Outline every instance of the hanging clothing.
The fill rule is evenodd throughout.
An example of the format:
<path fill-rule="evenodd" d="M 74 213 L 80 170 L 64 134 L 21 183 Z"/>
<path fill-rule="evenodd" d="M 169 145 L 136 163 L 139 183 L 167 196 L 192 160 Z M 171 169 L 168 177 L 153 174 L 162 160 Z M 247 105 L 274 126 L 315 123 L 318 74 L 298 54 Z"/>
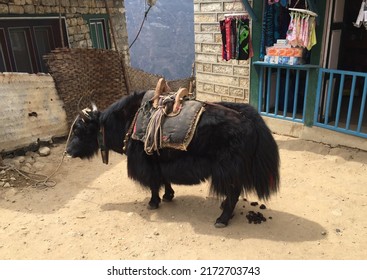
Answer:
<path fill-rule="evenodd" d="M 252 44 L 251 43 L 249 19 L 246 17 L 228 17 L 220 22 L 219 21 L 222 40 L 222 59 L 227 61 L 231 59 L 243 60 L 247 60 L 253 56 Z"/>
<path fill-rule="evenodd" d="M 232 59 L 236 59 L 237 57 L 237 49 L 238 51 L 237 44 L 237 19 L 233 19 L 230 21 L 231 35 L 231 52 L 232 56 L 231 57 Z"/>
<path fill-rule="evenodd" d="M 285 9 L 285 5 L 284 1 L 275 2 L 271 4 L 267 1 L 265 1 L 264 11 L 263 16 L 262 31 L 260 51 L 260 59 L 263 59 L 266 54 L 266 48 L 274 45 L 278 39 L 285 38 L 288 27 L 289 21 L 289 14 L 287 9 Z"/>
<path fill-rule="evenodd" d="M 306 47 L 309 51 L 315 44 L 316 46 L 317 41 L 316 36 L 316 21 L 315 17 L 311 17 L 310 19 L 310 23 L 309 34 L 308 42 L 304 42 L 307 43 L 307 47 Z"/>
<path fill-rule="evenodd" d="M 227 60 L 233 59 L 232 58 L 232 32 L 231 23 L 232 19 L 228 18 L 226 19 L 225 20 L 225 24 L 226 38 L 226 42 Z"/>
<path fill-rule="evenodd" d="M 286 37 L 287 42 L 293 47 L 299 47 L 306 48 L 309 50 L 317 43 L 316 36 L 316 21 L 315 16 L 311 16 L 311 15 L 300 12 L 291 12 L 290 15 L 291 19 L 290 20 Z"/>
<path fill-rule="evenodd" d="M 363 24 L 367 30 L 367 2 L 365 0 L 363 1 L 362 1 L 359 13 L 355 23 L 353 23 L 354 26 L 358 28 Z"/>
<path fill-rule="evenodd" d="M 220 29 L 222 41 L 222 58 L 227 61 L 228 60 L 227 49 L 226 43 L 227 43 L 226 37 L 225 20 L 222 20 L 218 23 L 220 23 Z"/>
<path fill-rule="evenodd" d="M 249 22 L 248 18 L 243 20 L 239 20 L 237 25 L 238 31 L 237 58 L 239 60 L 247 60 L 250 56 L 250 33 Z"/>

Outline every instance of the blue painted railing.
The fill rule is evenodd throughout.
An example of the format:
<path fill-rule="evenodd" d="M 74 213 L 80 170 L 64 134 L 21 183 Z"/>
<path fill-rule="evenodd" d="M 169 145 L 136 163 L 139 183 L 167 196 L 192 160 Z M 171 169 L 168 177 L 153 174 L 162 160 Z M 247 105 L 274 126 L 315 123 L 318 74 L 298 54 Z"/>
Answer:
<path fill-rule="evenodd" d="M 320 69 L 319 73 L 317 93 L 315 106 L 314 125 L 332 130 L 357 136 L 367 138 L 367 114 L 366 109 L 367 87 L 367 73 L 327 69 Z"/>
<path fill-rule="evenodd" d="M 314 65 L 290 65 L 272 64 L 261 62 L 254 62 L 253 64 L 259 69 L 259 85 L 258 106 L 258 110 L 262 115 L 275 118 L 288 120 L 303 123 L 305 122 L 305 117 L 309 79 L 310 70 L 319 67 Z"/>

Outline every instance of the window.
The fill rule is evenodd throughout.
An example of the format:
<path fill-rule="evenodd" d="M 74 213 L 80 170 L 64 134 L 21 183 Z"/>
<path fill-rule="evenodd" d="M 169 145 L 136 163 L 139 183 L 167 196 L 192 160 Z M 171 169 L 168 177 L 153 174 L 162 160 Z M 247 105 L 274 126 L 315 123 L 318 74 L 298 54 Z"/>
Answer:
<path fill-rule="evenodd" d="M 4 29 L 0 29 L 0 72 L 5 72 L 9 71 L 10 68 L 9 63 L 7 60 L 8 57 L 7 52 L 6 46 Z"/>
<path fill-rule="evenodd" d="M 34 51 L 30 49 L 32 47 L 29 28 L 9 28 L 10 45 L 13 55 L 15 65 L 16 69 L 20 72 L 24 72 L 33 73 L 35 68 L 36 68 L 32 60 L 31 53 Z"/>
<path fill-rule="evenodd" d="M 58 47 L 62 47 L 61 33 L 62 34 L 64 42 L 67 42 L 65 23 L 65 19 L 62 19 L 62 32 L 60 32 L 60 23 L 59 18 L 34 18 L 30 19 L 18 18 L 0 18 L 0 72 L 24 72 L 29 73 L 48 72 L 43 59 L 43 56 L 52 50 Z"/>
<path fill-rule="evenodd" d="M 106 24 L 106 20 L 102 18 L 103 19 L 89 19 L 90 32 L 93 48 L 108 49 L 109 47 Z"/>
<path fill-rule="evenodd" d="M 43 59 L 43 55 L 50 53 L 52 49 L 55 49 L 55 43 L 53 40 L 54 37 L 52 31 L 52 27 L 50 26 L 38 26 L 34 28 L 34 29 L 36 41 L 36 45 L 38 50 L 38 58 L 40 62 L 41 72 L 46 72 L 47 70 L 46 66 Z"/>

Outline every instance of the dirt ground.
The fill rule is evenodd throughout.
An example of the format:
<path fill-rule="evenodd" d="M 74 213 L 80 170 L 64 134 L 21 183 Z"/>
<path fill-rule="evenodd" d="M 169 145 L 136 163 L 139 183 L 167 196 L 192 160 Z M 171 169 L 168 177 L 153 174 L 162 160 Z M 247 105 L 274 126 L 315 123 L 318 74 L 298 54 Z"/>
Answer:
<path fill-rule="evenodd" d="M 367 259 L 367 152 L 338 147 L 334 148 L 322 144 L 276 135 L 281 155 L 281 191 L 268 202 L 257 201 L 256 197 L 250 196 L 240 200 L 235 211 L 235 215 L 226 229 L 214 228 L 214 221 L 220 215 L 219 200 L 209 196 L 207 185 L 191 186 L 174 186 L 176 197 L 172 203 L 162 203 L 158 210 L 147 210 L 150 193 L 126 177 L 126 157 L 116 154 L 110 154 L 110 165 L 103 165 L 99 156 L 90 161 L 66 158 L 55 176 L 56 186 L 47 188 L 33 187 L 20 179 L 14 180 L 13 186 L 0 187 L 0 259 L 127 259 L 131 260 L 148 259 L 282 259 Z M 36 159 L 44 167 L 41 173 L 50 174 L 57 167 L 65 145 L 61 144 L 51 149 L 51 156 Z M 250 211 L 260 212 L 268 219 L 260 224 L 249 224 L 245 215 Z M 260 203 L 265 203 L 267 209 L 259 209 Z M 258 206 L 251 206 L 250 202 L 259 202 Z"/>

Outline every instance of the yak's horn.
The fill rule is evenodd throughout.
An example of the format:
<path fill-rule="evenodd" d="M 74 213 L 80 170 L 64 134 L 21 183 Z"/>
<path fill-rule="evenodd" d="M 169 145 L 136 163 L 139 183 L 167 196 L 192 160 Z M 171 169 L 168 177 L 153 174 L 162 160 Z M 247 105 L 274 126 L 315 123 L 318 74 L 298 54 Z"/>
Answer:
<path fill-rule="evenodd" d="M 91 102 L 92 107 L 92 111 L 96 112 L 97 110 L 98 112 L 98 109 L 95 103 L 93 102 Z"/>
<path fill-rule="evenodd" d="M 85 121 L 85 120 L 89 120 L 91 118 L 87 111 L 87 109 L 80 109 L 80 104 L 84 96 L 82 96 L 79 100 L 77 106 L 77 110 L 80 117 Z"/>

